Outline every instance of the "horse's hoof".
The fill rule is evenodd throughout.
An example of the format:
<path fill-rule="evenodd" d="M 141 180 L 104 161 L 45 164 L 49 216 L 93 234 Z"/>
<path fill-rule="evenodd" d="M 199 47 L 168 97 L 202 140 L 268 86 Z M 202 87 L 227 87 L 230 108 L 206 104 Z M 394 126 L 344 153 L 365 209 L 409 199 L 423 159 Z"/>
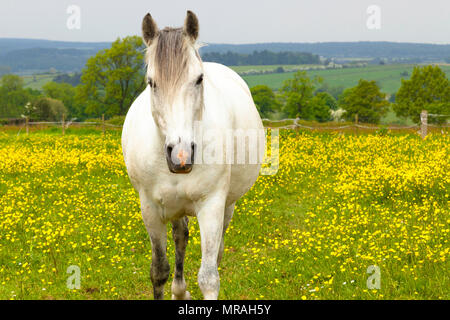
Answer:
<path fill-rule="evenodd" d="M 172 295 L 172 300 L 191 300 L 191 296 L 189 292 L 190 291 L 185 291 L 185 293 L 183 297 L 178 297 L 173 294 Z"/>

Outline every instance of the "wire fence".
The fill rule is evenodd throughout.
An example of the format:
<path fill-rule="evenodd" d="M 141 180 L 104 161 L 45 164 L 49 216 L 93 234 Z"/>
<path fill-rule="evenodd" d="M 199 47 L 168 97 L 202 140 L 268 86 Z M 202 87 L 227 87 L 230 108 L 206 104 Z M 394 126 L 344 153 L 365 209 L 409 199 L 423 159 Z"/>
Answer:
<path fill-rule="evenodd" d="M 94 122 L 82 122 L 76 121 L 64 122 L 60 121 L 52 122 L 40 121 L 42 122 L 28 122 L 28 125 L 57 125 L 62 126 L 64 123 L 65 129 L 69 128 L 70 125 L 85 126 L 105 126 L 109 127 L 122 128 L 122 125 L 116 125 L 108 123 Z"/>
<path fill-rule="evenodd" d="M 282 129 L 303 128 L 313 130 L 336 130 L 350 128 L 358 128 L 378 130 L 382 129 L 393 130 L 399 130 L 408 129 L 421 128 L 421 125 L 410 125 L 408 126 L 402 125 L 391 126 L 387 125 L 381 126 L 371 125 L 373 126 L 363 125 L 358 123 L 341 125 L 342 126 L 325 126 L 321 125 L 313 126 L 308 126 L 297 122 L 303 120 L 298 118 L 296 119 L 289 119 L 275 120 L 263 119 L 263 121 L 269 122 L 264 127 Z M 428 124 L 429 127 L 444 128 L 450 127 L 448 124 L 436 125 L 432 124 Z M 281 126 L 273 125 L 271 124 L 283 122 L 287 122 L 291 121 L 294 123 Z"/>
<path fill-rule="evenodd" d="M 370 125 L 365 125 L 358 123 L 358 116 L 356 115 L 355 119 L 355 123 L 338 126 L 329 126 L 323 125 L 311 126 L 299 123 L 302 120 L 298 118 L 294 118 L 278 120 L 263 119 L 265 126 L 269 128 L 286 129 L 296 129 L 300 128 L 312 130 L 335 130 L 352 129 L 379 130 L 406 130 L 419 129 L 419 132 L 423 138 L 427 135 L 429 127 L 443 129 L 450 128 L 450 126 L 447 122 L 439 125 L 435 124 L 428 124 L 428 117 L 450 117 L 450 115 L 435 114 L 429 113 L 424 109 L 421 113 L 420 118 L 421 121 L 420 125 L 398 125 L 394 126 L 390 125 L 386 126 Z M 288 122 L 292 122 L 291 124 L 281 125 L 275 125 L 278 123 L 285 123 Z"/>
<path fill-rule="evenodd" d="M 420 133 L 423 138 L 427 135 L 429 127 L 443 129 L 450 128 L 450 124 L 446 123 L 439 125 L 428 123 L 428 117 L 450 117 L 450 115 L 445 115 L 429 113 L 425 110 L 421 112 L 420 118 L 421 122 L 420 125 L 410 125 L 406 126 L 398 125 L 381 126 L 375 125 L 366 125 L 358 123 L 358 116 L 355 117 L 355 123 L 329 126 L 325 125 L 316 125 L 316 126 L 299 123 L 303 119 L 297 118 L 290 118 L 279 120 L 262 119 L 265 127 L 275 129 L 297 129 L 320 130 L 328 130 L 332 131 L 350 129 L 377 130 L 410 130 L 419 129 L 418 133 Z M 27 117 L 19 130 L 18 135 L 25 128 L 26 133 L 29 134 L 29 128 L 33 126 L 51 126 L 53 125 L 60 126 L 62 130 L 62 134 L 65 134 L 65 130 L 72 126 L 82 127 L 83 126 L 91 126 L 101 127 L 104 135 L 107 128 L 122 128 L 122 125 L 107 123 L 102 114 L 102 120 L 97 122 L 93 121 L 85 122 L 77 121 L 74 118 L 66 122 L 63 116 L 61 121 L 37 121 L 31 122 Z M 284 125 L 276 125 L 280 123 L 287 123 L 292 122 Z"/>

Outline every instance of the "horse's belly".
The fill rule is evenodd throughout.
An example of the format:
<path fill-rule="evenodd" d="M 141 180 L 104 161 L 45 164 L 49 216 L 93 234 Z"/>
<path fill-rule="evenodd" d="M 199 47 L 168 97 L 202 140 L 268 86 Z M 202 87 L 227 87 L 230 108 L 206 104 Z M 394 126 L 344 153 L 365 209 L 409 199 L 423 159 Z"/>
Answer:
<path fill-rule="evenodd" d="M 227 206 L 235 202 L 247 192 L 251 188 L 258 177 L 261 165 L 238 165 L 232 166 L 231 172 L 230 183 L 230 191 L 229 191 L 226 204 Z"/>

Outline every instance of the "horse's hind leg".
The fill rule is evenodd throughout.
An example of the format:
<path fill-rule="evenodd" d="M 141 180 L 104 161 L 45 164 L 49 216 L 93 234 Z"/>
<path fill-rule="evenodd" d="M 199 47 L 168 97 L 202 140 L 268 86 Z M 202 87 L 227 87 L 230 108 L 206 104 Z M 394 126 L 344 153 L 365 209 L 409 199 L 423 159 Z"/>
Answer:
<path fill-rule="evenodd" d="M 226 231 L 232 218 L 235 206 L 235 202 L 229 206 L 225 208 L 222 237 L 217 260 L 217 265 L 219 266 L 223 255 L 224 247 L 224 239 Z"/>
<path fill-rule="evenodd" d="M 164 298 L 164 286 L 168 279 L 170 271 L 170 267 L 166 256 L 167 238 L 167 231 L 166 226 L 160 219 L 154 207 L 148 203 L 141 203 L 142 216 L 152 244 L 152 260 L 150 274 L 151 280 L 153 285 L 154 299 L 161 300 Z"/>
<path fill-rule="evenodd" d="M 171 288 L 173 300 L 186 300 L 190 299 L 190 293 L 186 290 L 186 286 L 183 269 L 184 269 L 184 264 L 185 252 L 189 237 L 188 220 L 187 216 L 172 222 L 172 232 L 176 250 L 175 255 L 175 273 Z"/>

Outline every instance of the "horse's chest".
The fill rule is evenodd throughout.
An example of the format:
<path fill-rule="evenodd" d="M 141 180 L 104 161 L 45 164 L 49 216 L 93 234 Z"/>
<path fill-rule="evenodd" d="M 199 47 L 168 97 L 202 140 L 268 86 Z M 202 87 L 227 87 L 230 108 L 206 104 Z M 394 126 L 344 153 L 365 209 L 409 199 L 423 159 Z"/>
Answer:
<path fill-rule="evenodd" d="M 188 184 L 184 183 L 158 183 L 153 190 L 153 200 L 159 204 L 163 211 L 164 218 L 170 220 L 179 216 L 186 215 L 195 215 L 194 206 L 195 201 L 200 197 L 200 194 L 189 188 Z"/>

